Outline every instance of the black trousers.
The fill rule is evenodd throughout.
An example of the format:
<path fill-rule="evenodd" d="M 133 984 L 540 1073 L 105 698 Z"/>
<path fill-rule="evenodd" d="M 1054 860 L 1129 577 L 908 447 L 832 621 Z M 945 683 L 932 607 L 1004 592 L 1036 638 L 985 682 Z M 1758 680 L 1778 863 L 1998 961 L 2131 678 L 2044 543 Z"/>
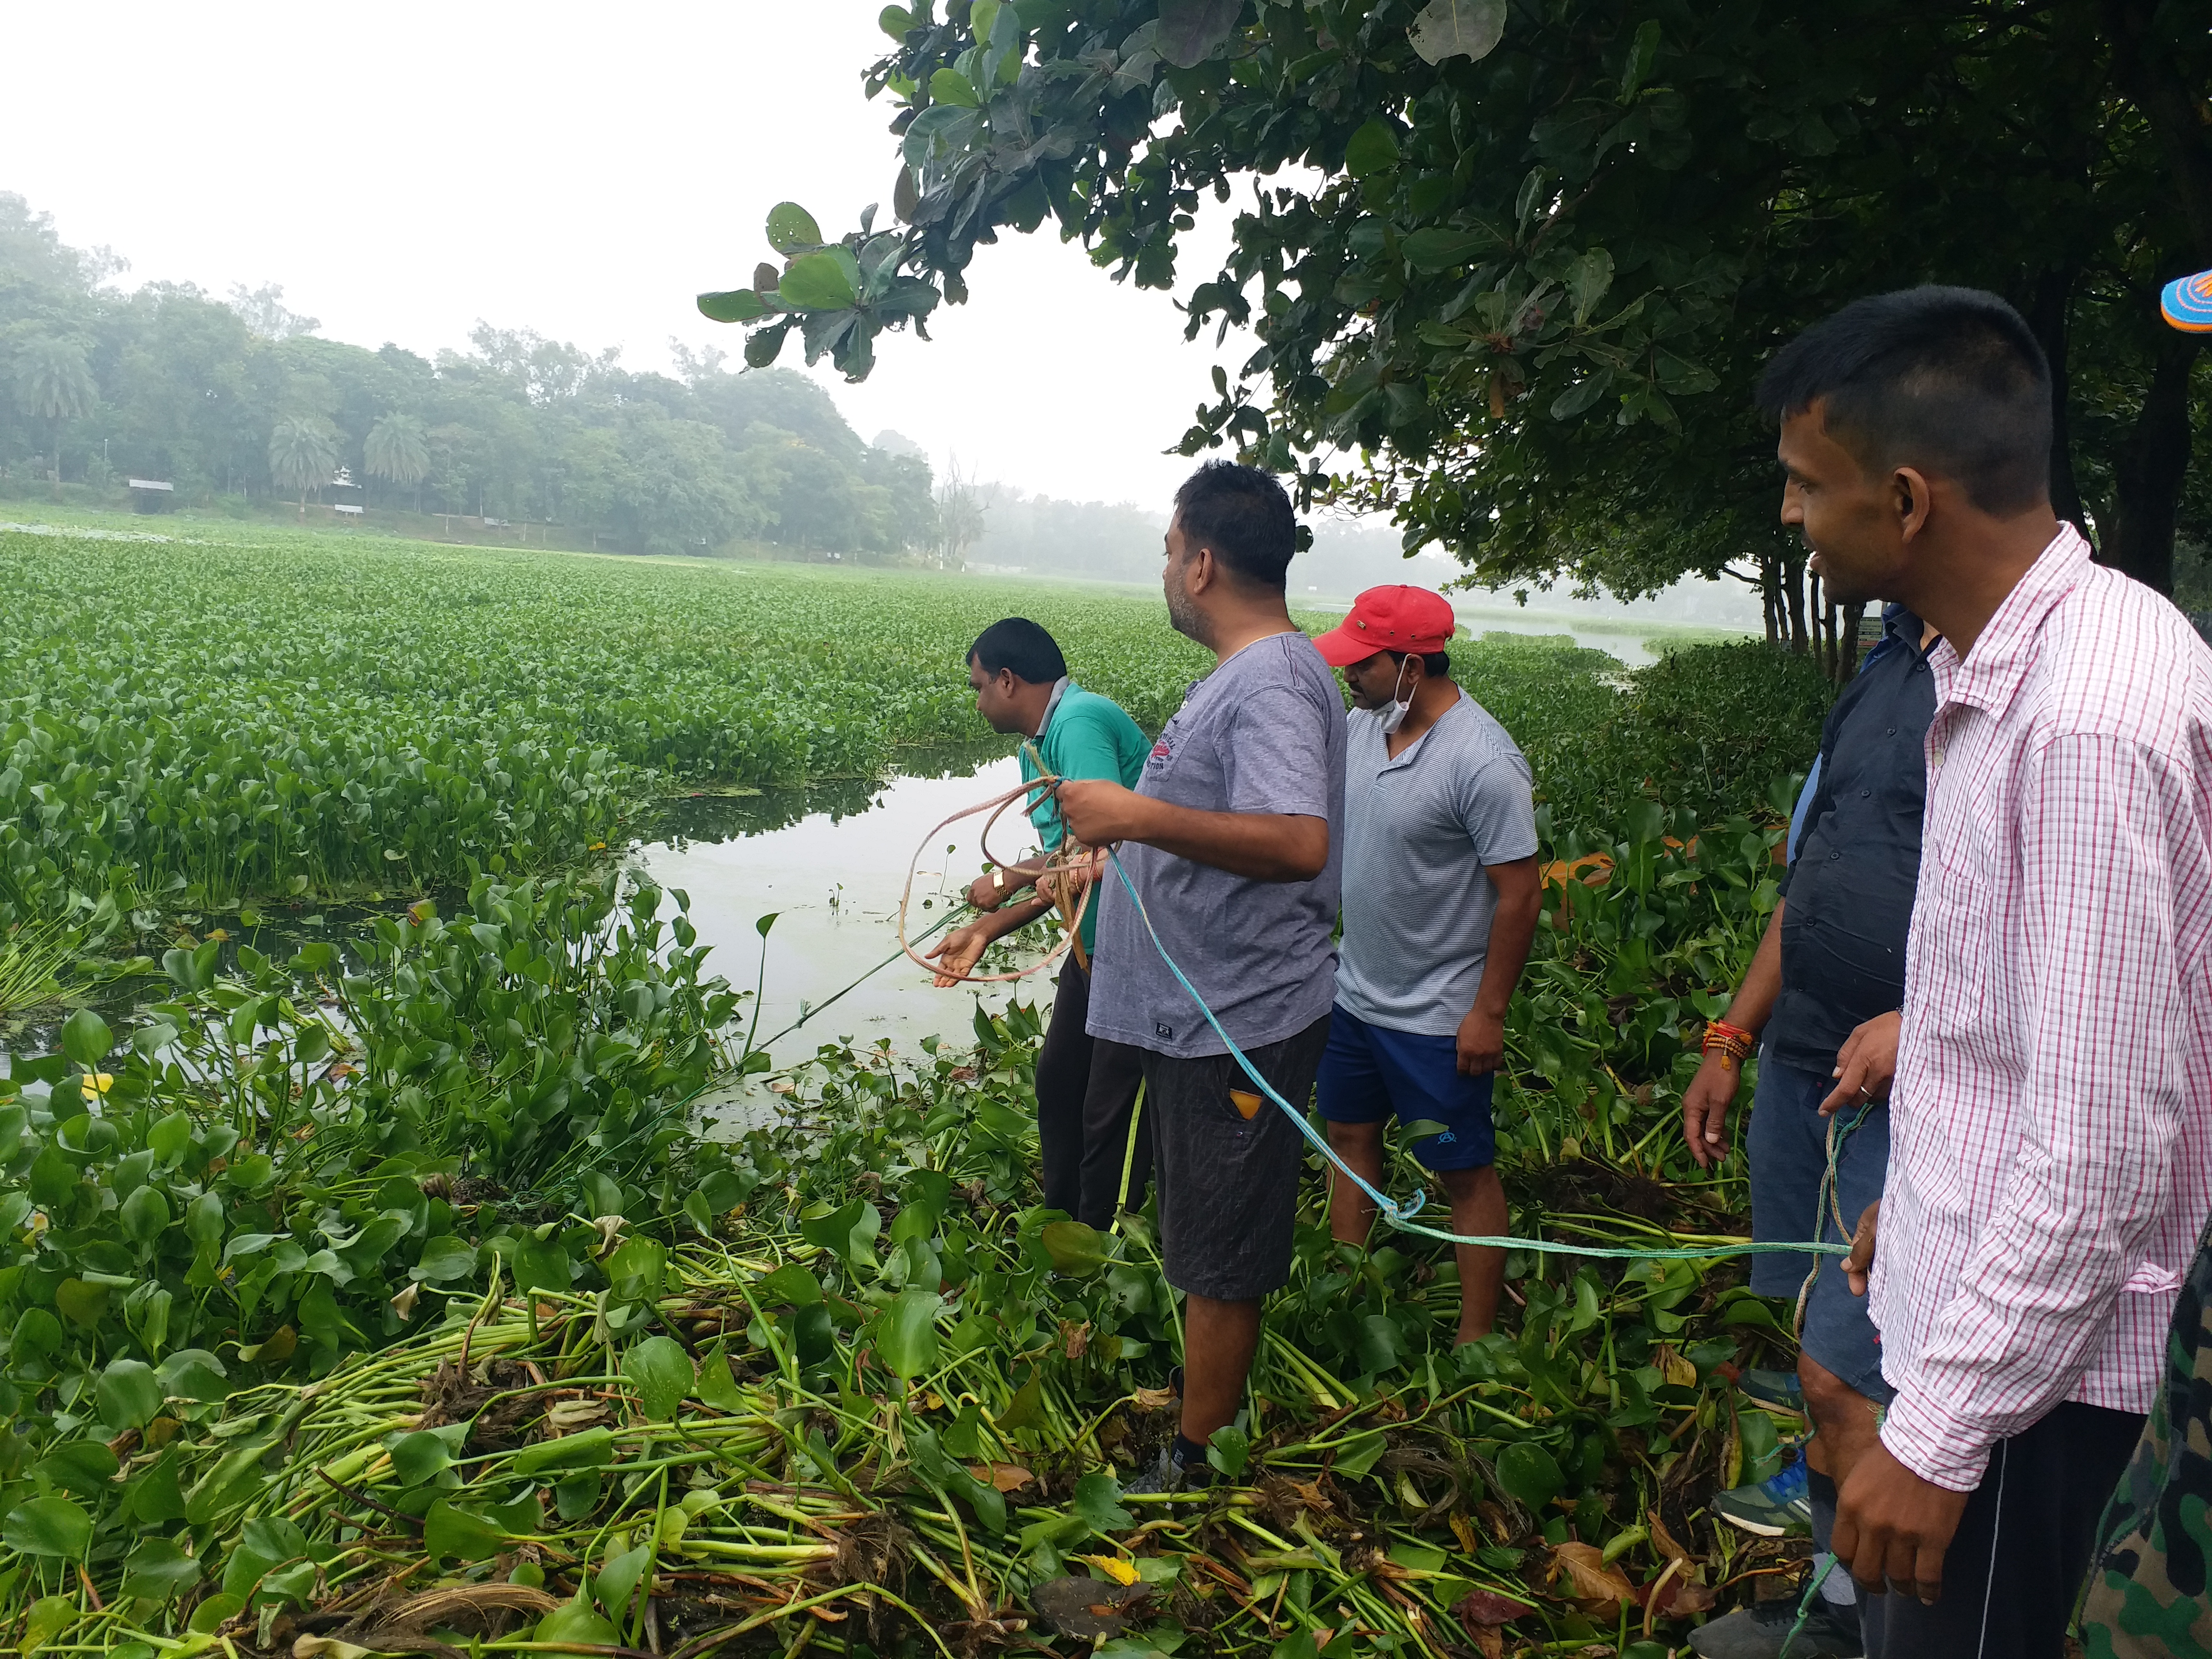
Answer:
<path fill-rule="evenodd" d="M 1102 1231 L 1114 1223 L 1137 1095 L 1142 1075 L 1139 1049 L 1090 1036 L 1086 1030 L 1090 975 L 1071 959 L 1065 963 L 1035 1074 L 1042 1171 L 1043 1203 Z M 1142 1206 L 1151 1177 L 1153 1139 L 1147 1124 L 1138 1133 L 1126 1203 L 1133 1210 Z"/>
<path fill-rule="evenodd" d="M 1907 1595 L 1861 1595 L 1867 1659 L 2062 1659 L 2066 1631 L 2090 1562 L 2097 1523 L 2133 1452 L 2144 1421 L 2142 1416 L 2079 1403 L 2065 1403 L 2026 1431 L 1994 1446 L 1981 1486 L 1972 1494 L 1942 1565 L 1942 1595 L 1930 1607 Z"/>

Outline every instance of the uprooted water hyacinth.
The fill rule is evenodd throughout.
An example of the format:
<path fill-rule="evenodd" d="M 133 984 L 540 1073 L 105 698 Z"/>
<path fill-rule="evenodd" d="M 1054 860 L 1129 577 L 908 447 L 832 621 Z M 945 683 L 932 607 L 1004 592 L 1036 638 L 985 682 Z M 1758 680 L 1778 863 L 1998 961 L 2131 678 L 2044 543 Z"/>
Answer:
<path fill-rule="evenodd" d="M 1218 1485 L 1194 1495 L 1128 1492 L 1170 1437 L 1181 1316 L 1141 1216 L 1103 1234 L 1034 1205 L 1034 1010 L 1019 1005 L 915 1056 L 832 1044 L 786 1078 L 785 1110 L 725 1139 L 702 1138 L 687 1103 L 738 1057 L 716 1046 L 740 1006 L 657 892 L 480 880 L 451 920 L 425 904 L 358 942 L 221 974 L 206 946 L 168 957 L 169 994 L 121 1044 L 89 1014 L 2 1088 L 10 1432 L 0 1445 L 0 1610 L 38 1642 L 89 1650 L 216 1637 L 235 1653 L 582 1650 L 967 1654 L 1053 1642 L 1115 1653 L 1498 1653 L 1532 1643 L 1662 1654 L 1693 1616 L 1789 1559 L 1717 1529 L 1703 1509 L 1712 1489 L 1773 1468 L 1778 1425 L 1728 1388 L 1733 1367 L 1772 1357 L 1776 1319 L 1728 1264 L 1510 1262 L 1507 1329 L 1455 1349 L 1457 1285 L 1448 1251 L 1383 1234 L 1369 1251 L 1330 1242 L 1310 1182 L 1292 1284 L 1272 1303 L 1244 1414 L 1211 1448 Z M 1655 806 L 1607 836 L 1547 831 L 1547 922 L 1512 1026 L 1501 1137 L 1516 1232 L 1620 1243 L 1735 1233 L 1734 1185 L 1691 1172 L 1668 1132 L 1696 1020 L 1744 962 L 1773 900 L 1771 814 L 1698 834 Z"/>

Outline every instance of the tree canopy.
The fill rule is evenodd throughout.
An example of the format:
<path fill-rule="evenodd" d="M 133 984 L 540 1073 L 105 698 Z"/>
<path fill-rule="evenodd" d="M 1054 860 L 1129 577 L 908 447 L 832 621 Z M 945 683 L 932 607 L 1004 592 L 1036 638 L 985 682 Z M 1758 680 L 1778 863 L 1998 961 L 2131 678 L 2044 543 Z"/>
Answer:
<path fill-rule="evenodd" d="M 828 239 L 799 206 L 777 208 L 751 286 L 701 297 L 708 316 L 751 325 L 747 361 L 773 362 L 790 334 L 856 379 L 872 370 L 878 337 L 964 299 L 976 246 L 1053 222 L 1115 279 L 1170 288 L 1196 216 L 1241 197 L 1224 268 L 1187 289 L 1188 332 L 1247 325 L 1258 342 L 1181 438 L 1187 453 L 1224 445 L 1342 502 L 1393 512 L 1410 548 L 1440 538 L 1486 583 L 1569 580 L 1632 597 L 1690 572 L 1739 574 L 1765 590 L 1772 628 L 1806 638 L 1802 552 L 1777 526 L 1772 441 L 1748 409 L 1758 368 L 1787 336 L 1856 295 L 1931 279 L 1995 288 L 2021 307 L 2052 355 L 2060 403 L 2053 493 L 2119 565 L 2166 587 L 2176 524 L 2199 538 L 2212 528 L 2212 491 L 2187 463 L 2209 398 L 2194 341 L 2159 325 L 2157 283 L 2212 261 L 2212 42 L 2179 0 L 951 0 L 943 18 L 924 0 L 882 13 L 891 48 L 865 73 L 866 91 L 896 105 L 895 223 Z"/>
<path fill-rule="evenodd" d="M 478 326 L 469 350 L 424 357 L 391 343 L 376 351 L 317 337 L 314 321 L 284 308 L 280 288 L 238 289 L 226 302 L 187 285 L 151 284 L 121 292 L 113 255 L 70 249 L 20 197 L 0 194 L 0 476 L 21 460 L 79 483 L 134 475 L 173 481 L 185 497 L 303 495 L 342 465 L 371 482 L 371 503 L 568 524 L 611 549 L 695 553 L 741 538 L 875 557 L 931 548 L 936 538 L 927 461 L 872 449 L 848 428 L 825 390 L 795 371 L 731 374 L 720 353 L 680 354 L 678 376 L 628 371 L 612 351 L 596 354 L 527 331 Z M 328 458 L 300 435 L 324 434 Z"/>

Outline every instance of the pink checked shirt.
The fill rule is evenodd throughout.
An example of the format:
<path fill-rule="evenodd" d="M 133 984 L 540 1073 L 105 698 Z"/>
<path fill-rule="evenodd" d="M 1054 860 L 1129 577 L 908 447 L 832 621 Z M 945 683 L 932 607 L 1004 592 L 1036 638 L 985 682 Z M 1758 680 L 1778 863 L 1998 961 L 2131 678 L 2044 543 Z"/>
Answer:
<path fill-rule="evenodd" d="M 2153 1404 L 2174 1295 L 2212 1208 L 2212 653 L 2165 599 L 2091 560 L 2087 544 L 2064 526 L 1996 611 L 1962 664 L 1947 641 L 1930 654 L 1938 704 L 1926 741 L 1929 784 L 1892 1113 L 1892 1146 L 1871 1295 L 1894 1401 L 1881 1433 L 1891 1453 L 1926 1480 L 1957 1491 L 1978 1485 L 1990 1447 L 2069 1401 L 2142 1413 Z"/>

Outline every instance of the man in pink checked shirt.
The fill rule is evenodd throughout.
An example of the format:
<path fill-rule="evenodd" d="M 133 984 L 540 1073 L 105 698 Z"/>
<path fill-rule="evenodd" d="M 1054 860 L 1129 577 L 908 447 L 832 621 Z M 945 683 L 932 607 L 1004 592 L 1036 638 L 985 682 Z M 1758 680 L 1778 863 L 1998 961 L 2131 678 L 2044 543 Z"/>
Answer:
<path fill-rule="evenodd" d="M 2051 438 L 2049 372 L 2031 331 L 2002 299 L 1972 290 L 1928 287 L 1859 301 L 1784 347 L 1764 376 L 1759 402 L 1780 423 L 1785 522 L 1798 527 L 1836 600 L 1897 599 L 1938 629 L 1924 835 L 1892 1098 L 1892 1154 L 1884 1198 L 1862 1221 L 1850 1267 L 1870 1281 L 1892 1402 L 1879 1437 L 1841 1487 L 1833 1548 L 1869 1591 L 1868 1655 L 2058 1659 L 2101 1510 L 2133 1446 L 2159 1380 L 2170 1308 L 2212 1196 L 2212 654 L 2166 599 L 2092 561 L 2081 536 L 2053 515 L 2046 485 Z"/>

